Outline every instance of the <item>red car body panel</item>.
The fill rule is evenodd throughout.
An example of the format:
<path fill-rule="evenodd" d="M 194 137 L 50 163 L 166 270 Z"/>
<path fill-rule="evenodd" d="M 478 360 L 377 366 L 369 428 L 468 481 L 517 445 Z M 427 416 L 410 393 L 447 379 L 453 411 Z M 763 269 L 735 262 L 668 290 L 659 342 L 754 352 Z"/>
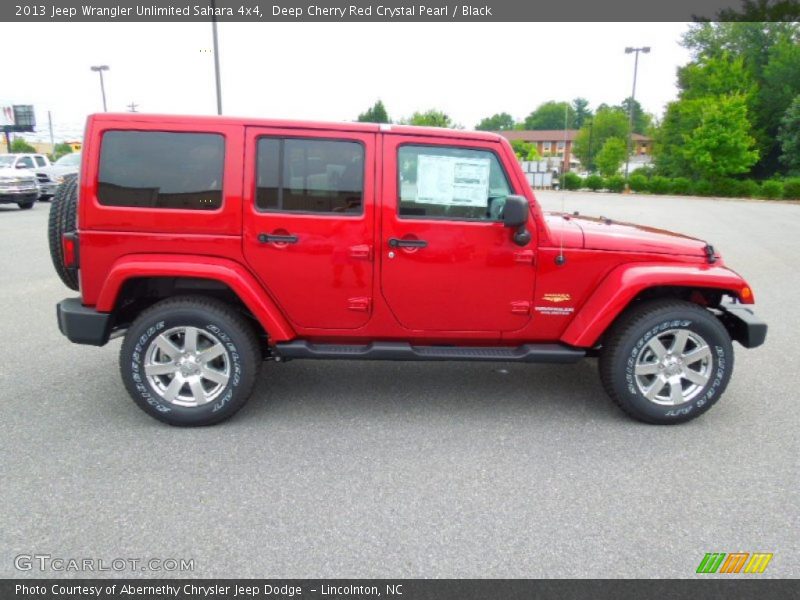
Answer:
<path fill-rule="evenodd" d="M 745 281 L 717 260 L 710 265 L 705 242 L 663 231 L 566 215 L 544 215 L 507 141 L 493 133 L 351 123 L 339 124 L 212 117 L 101 114 L 91 116 L 87 123 L 80 186 L 79 222 L 81 301 L 101 312 L 113 312 L 124 282 L 133 277 L 186 277 L 210 279 L 224 283 L 238 295 L 275 342 L 299 338 L 317 341 L 405 340 L 413 343 L 481 345 L 557 341 L 580 347 L 591 347 L 637 293 L 655 285 L 721 289 L 747 303 L 753 302 Z M 97 199 L 98 166 L 103 133 L 113 129 L 217 133 L 225 137 L 223 203 L 216 211 L 101 206 Z M 513 244 L 511 231 L 498 222 L 398 218 L 397 148 L 407 143 L 475 148 L 494 152 L 505 171 L 514 193 L 525 197 L 531 206 L 527 227 L 533 238 L 524 248 Z M 255 146 L 260 135 L 356 141 L 365 149 L 363 212 L 359 215 L 264 212 L 255 208 Z M 297 235 L 302 242 L 290 245 L 258 242 L 260 233 Z M 426 240 L 427 248 L 389 248 L 389 238 Z"/>

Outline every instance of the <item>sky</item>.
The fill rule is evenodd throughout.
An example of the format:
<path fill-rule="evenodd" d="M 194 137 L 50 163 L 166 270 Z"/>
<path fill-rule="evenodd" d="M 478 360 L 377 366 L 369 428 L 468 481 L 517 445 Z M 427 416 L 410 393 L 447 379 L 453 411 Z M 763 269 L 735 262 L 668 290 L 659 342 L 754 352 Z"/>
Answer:
<path fill-rule="evenodd" d="M 676 97 L 676 68 L 691 59 L 678 40 L 689 24 L 681 23 L 219 23 L 223 113 L 227 115 L 338 121 L 353 120 L 380 97 L 394 120 L 434 107 L 444 111 L 463 127 L 472 128 L 483 117 L 504 111 L 521 120 L 542 102 L 586 97 L 593 108 L 602 103 L 618 104 L 631 93 L 634 58 L 624 53 L 625 46 L 651 46 L 652 53 L 640 56 L 636 96 L 646 111 L 662 116 L 665 105 Z M 80 137 L 86 115 L 103 109 L 98 75 L 88 67 L 101 63 L 109 66 L 105 81 L 109 111 L 122 112 L 134 101 L 139 112 L 185 114 L 216 114 L 211 27 L 210 23 L 0 23 L 0 36 L 6 49 L 25 49 L 25 53 L 7 50 L 0 85 L 0 104 L 34 104 L 38 123 L 36 139 L 47 140 L 47 111 L 52 111 L 56 140 Z"/>

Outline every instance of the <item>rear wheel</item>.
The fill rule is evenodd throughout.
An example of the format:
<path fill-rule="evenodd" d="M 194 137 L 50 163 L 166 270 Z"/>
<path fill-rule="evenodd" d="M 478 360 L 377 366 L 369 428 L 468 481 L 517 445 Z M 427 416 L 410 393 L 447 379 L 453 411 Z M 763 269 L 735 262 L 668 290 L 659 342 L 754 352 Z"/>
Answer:
<path fill-rule="evenodd" d="M 245 404 L 252 390 L 262 359 L 256 334 L 245 318 L 223 302 L 207 298 L 183 297 L 161 301 L 142 313 L 128 330 L 120 354 L 121 373 L 128 391 L 139 407 L 155 418 L 172 425 L 197 426 L 214 424 L 229 418 Z"/>
<path fill-rule="evenodd" d="M 50 208 L 48 226 L 48 239 L 51 258 L 55 269 L 62 282 L 69 288 L 75 290 L 79 289 L 77 273 L 73 269 L 69 269 L 64 265 L 63 258 L 62 237 L 64 233 L 76 231 L 77 227 L 76 223 L 78 195 L 77 175 L 68 175 L 59 187 L 51 203 Z"/>
<path fill-rule="evenodd" d="M 608 394 L 629 415 L 644 422 L 656 424 L 677 424 L 693 419 L 710 409 L 724 392 L 733 370 L 733 350 L 730 336 L 717 318 L 707 310 L 689 302 L 674 300 L 659 300 L 645 303 L 633 309 L 616 323 L 606 337 L 599 361 L 601 380 Z"/>

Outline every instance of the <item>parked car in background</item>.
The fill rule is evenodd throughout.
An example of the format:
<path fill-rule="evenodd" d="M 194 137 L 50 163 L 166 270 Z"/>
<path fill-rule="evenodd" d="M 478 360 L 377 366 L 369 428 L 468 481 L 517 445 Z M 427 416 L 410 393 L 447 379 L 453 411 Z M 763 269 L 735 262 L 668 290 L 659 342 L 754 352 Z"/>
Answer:
<path fill-rule="evenodd" d="M 15 153 L 8 153 L 6 154 L 0 154 L 0 168 L 5 168 L 28 169 L 33 170 L 51 166 L 49 158 L 43 154 Z"/>
<path fill-rule="evenodd" d="M 22 209 L 31 209 L 39 196 L 39 189 L 34 173 L 27 169 L 19 169 L 0 166 L 0 204 L 11 203 L 16 203 Z"/>
<path fill-rule="evenodd" d="M 64 181 L 64 177 L 78 172 L 80 167 L 81 157 L 80 152 L 67 154 L 61 157 L 51 165 L 36 170 L 36 175 L 40 189 L 39 200 L 48 200 L 54 196 L 59 185 Z"/>

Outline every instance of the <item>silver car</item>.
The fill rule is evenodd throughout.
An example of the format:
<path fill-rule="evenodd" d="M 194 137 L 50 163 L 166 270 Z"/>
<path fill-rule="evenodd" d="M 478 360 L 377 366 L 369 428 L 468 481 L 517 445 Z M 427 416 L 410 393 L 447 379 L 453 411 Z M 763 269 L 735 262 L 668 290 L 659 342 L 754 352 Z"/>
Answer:
<path fill-rule="evenodd" d="M 52 164 L 46 167 L 36 169 L 36 175 L 40 189 L 40 199 L 45 200 L 52 198 L 55 194 L 59 185 L 63 182 L 65 176 L 76 173 L 80 170 L 81 156 L 79 152 L 64 155 Z"/>

